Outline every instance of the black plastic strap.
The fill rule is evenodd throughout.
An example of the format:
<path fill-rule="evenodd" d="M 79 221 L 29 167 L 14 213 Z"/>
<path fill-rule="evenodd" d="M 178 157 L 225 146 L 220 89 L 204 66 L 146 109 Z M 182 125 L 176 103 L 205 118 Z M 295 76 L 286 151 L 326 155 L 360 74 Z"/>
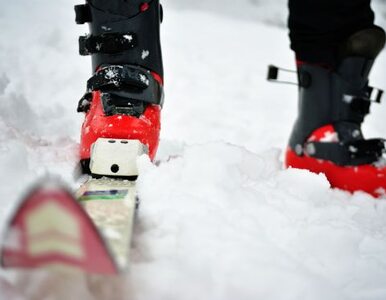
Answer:
<path fill-rule="evenodd" d="M 87 85 L 89 91 L 99 90 L 103 90 L 105 88 L 124 88 L 125 86 L 138 88 L 142 90 L 146 89 L 150 84 L 150 79 L 151 75 L 146 71 L 139 68 L 128 66 L 113 65 L 106 67 L 102 68 L 96 72 L 96 74 L 88 80 Z"/>
<path fill-rule="evenodd" d="M 365 91 L 362 97 L 347 94 L 343 95 L 343 102 L 347 105 L 344 107 L 342 107 L 340 116 L 342 120 L 353 121 L 359 123 L 363 122 L 365 116 L 370 113 L 370 107 L 372 102 L 381 103 L 381 99 L 384 91 L 373 87 L 367 86 Z"/>
<path fill-rule="evenodd" d="M 369 100 L 372 102 L 381 103 L 381 102 L 384 92 L 382 89 L 377 88 L 369 86 L 368 87 Z"/>
<path fill-rule="evenodd" d="M 279 83 L 289 84 L 294 85 L 299 85 L 295 82 L 294 82 L 286 80 L 279 80 L 279 73 L 289 73 L 296 74 L 296 71 L 291 70 L 277 67 L 278 66 L 270 65 L 268 66 L 267 79 L 267 80 L 272 82 Z"/>
<path fill-rule="evenodd" d="M 323 160 L 328 160 L 338 165 L 345 166 L 353 166 L 373 163 L 379 159 L 385 151 L 385 140 L 381 139 L 371 139 L 367 140 L 360 140 L 342 143 L 316 142 L 307 142 L 304 149 L 305 154 L 312 157 Z"/>
<path fill-rule="evenodd" d="M 370 111 L 371 102 L 369 99 L 350 95 L 343 95 L 343 106 L 340 106 L 340 112 L 339 119 L 343 121 L 350 121 L 358 123 L 362 123 L 365 117 Z"/>
<path fill-rule="evenodd" d="M 103 109 L 106 116 L 110 116 L 120 114 L 128 115 L 133 116 L 139 118 L 144 112 L 147 106 L 145 102 L 133 99 L 129 99 L 126 97 L 122 97 L 118 95 L 110 93 L 102 93 L 101 97 L 102 101 Z"/>
<path fill-rule="evenodd" d="M 141 101 L 152 104 L 162 105 L 163 99 L 163 88 L 154 78 L 148 70 L 136 66 L 122 65 L 112 65 L 110 66 L 104 67 L 97 71 L 95 75 L 89 79 L 87 84 L 88 92 L 99 90 L 103 92 L 114 94 L 120 97 L 127 98 L 132 100 Z"/>
<path fill-rule="evenodd" d="M 76 17 L 75 22 L 76 20 L 76 24 L 83 24 L 87 23 L 92 22 L 92 17 L 91 10 L 88 4 L 84 4 L 82 5 L 76 5 L 74 6 Z"/>
<path fill-rule="evenodd" d="M 353 98 L 350 104 L 351 109 L 356 112 L 362 115 L 365 115 L 369 114 L 371 102 L 369 100 L 361 98 Z"/>
<path fill-rule="evenodd" d="M 86 36 L 81 36 L 79 39 L 79 51 L 80 55 L 84 56 L 96 53 L 110 54 L 114 54 L 126 51 L 131 49 L 135 47 L 137 43 L 137 39 L 134 33 L 108 33 L 97 36 L 90 35 Z"/>
<path fill-rule="evenodd" d="M 87 92 L 79 101 L 77 109 L 77 112 L 86 112 L 90 109 L 92 98 L 92 94 L 91 92 Z"/>

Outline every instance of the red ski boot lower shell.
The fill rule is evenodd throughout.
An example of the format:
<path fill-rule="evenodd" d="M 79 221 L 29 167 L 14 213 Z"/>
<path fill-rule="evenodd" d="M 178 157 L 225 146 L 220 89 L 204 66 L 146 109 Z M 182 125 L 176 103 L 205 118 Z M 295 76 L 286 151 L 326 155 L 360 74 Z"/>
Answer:
<path fill-rule="evenodd" d="M 366 192 L 375 197 L 378 197 L 386 195 L 386 166 L 380 166 L 378 167 L 372 164 L 367 164 L 356 166 L 339 166 L 330 161 L 318 159 L 305 154 L 301 156 L 297 155 L 295 151 L 288 147 L 285 154 L 285 167 L 290 168 L 304 169 L 317 174 L 324 173 L 333 188 L 337 188 L 351 192 L 361 191 Z M 307 141 L 310 142 L 326 142 L 339 143 L 338 135 L 335 131 L 333 125 L 326 125 L 314 131 Z"/>
<path fill-rule="evenodd" d="M 81 160 L 86 160 L 90 159 L 90 153 L 92 145 L 99 138 L 126 139 L 133 139 L 138 140 L 148 148 L 150 158 L 153 160 L 157 150 L 159 142 L 161 106 L 157 105 L 148 105 L 144 112 L 139 118 L 132 116 L 121 114 L 109 116 L 106 116 L 103 110 L 100 91 L 93 92 L 91 105 L 89 110 L 86 114 L 82 129 L 80 151 Z"/>
<path fill-rule="evenodd" d="M 339 166 L 329 161 L 316 159 L 308 156 L 307 155 L 299 156 L 289 147 L 288 147 L 285 154 L 285 166 L 288 168 L 304 169 L 317 174 L 324 173 L 331 185 L 331 187 L 348 191 L 352 193 L 358 191 L 362 191 L 370 194 L 375 197 L 380 197 L 386 195 L 386 167 L 381 167 L 379 168 L 373 165 L 349 166 Z"/>

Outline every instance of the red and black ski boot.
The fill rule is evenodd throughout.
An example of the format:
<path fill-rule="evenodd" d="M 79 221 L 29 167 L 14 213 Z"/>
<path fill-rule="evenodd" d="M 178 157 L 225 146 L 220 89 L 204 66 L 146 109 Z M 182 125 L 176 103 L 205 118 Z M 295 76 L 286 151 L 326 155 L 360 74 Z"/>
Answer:
<path fill-rule="evenodd" d="M 82 128 L 80 148 L 80 155 L 83 171 L 88 173 L 92 147 L 97 140 L 103 138 L 109 139 L 136 140 L 145 146 L 151 159 L 155 157 L 159 141 L 161 108 L 163 103 L 163 74 L 162 57 L 160 43 L 160 25 L 162 17 L 162 8 L 157 0 L 117 0 L 113 1 L 99 0 L 87 0 L 85 5 L 75 5 L 76 19 L 77 24 L 89 23 L 90 34 L 79 38 L 80 55 L 91 55 L 93 76 L 87 81 L 87 91 L 79 103 L 78 112 L 85 112 L 85 118 Z"/>
<path fill-rule="evenodd" d="M 332 186 L 349 192 L 364 191 L 376 197 L 384 195 L 386 190 L 386 165 L 384 161 L 385 143 L 384 139 L 364 139 L 361 129 L 361 125 L 369 111 L 371 102 L 380 102 L 383 91 L 371 87 L 368 83 L 368 79 L 370 71 L 376 58 L 385 45 L 385 32 L 377 27 L 356 32 L 341 45 L 339 63 L 331 69 L 298 61 L 299 93 L 299 114 L 292 132 L 285 158 L 286 167 L 305 169 L 315 173 L 324 173 Z"/>

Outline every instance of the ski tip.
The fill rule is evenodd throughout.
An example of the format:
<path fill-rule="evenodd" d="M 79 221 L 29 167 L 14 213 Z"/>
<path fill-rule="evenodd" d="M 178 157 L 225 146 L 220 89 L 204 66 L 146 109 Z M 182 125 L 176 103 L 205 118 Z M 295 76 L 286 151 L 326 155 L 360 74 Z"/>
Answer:
<path fill-rule="evenodd" d="M 6 269 L 45 269 L 63 271 L 71 271 L 110 275 L 119 273 L 115 264 L 103 239 L 93 223 L 69 190 L 59 180 L 43 180 L 33 187 L 22 200 L 6 227 L 4 237 L 0 249 L 0 256 L 1 266 Z"/>

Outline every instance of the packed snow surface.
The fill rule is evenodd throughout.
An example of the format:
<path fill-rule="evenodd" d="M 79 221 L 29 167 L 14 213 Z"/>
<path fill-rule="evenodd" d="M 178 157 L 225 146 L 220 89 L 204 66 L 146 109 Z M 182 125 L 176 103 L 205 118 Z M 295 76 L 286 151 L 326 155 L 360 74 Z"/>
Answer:
<path fill-rule="evenodd" d="M 0 273 L 0 299 L 87 299 L 178 300 L 209 299 L 335 300 L 353 299 L 386 300 L 386 199 L 376 200 L 362 193 L 351 194 L 330 189 L 325 177 L 298 170 L 283 170 L 282 156 L 296 112 L 296 87 L 272 84 L 265 82 L 266 66 L 272 63 L 285 67 L 295 68 L 285 26 L 285 1 L 239 1 L 199 1 L 167 0 L 164 5 L 165 19 L 161 29 L 165 68 L 166 100 L 163 114 L 161 143 L 156 167 L 144 158 L 140 160 L 141 175 L 138 184 L 141 205 L 137 221 L 130 273 L 121 278 L 81 278 L 49 276 L 43 273 L 23 274 Z M 73 178 L 82 115 L 74 113 L 90 73 L 90 59 L 77 56 L 77 36 L 86 33 L 88 28 L 75 25 L 72 7 L 77 2 L 65 0 L 7 1 L 1 0 L 0 23 L 2 30 L 0 42 L 0 224 L 4 226 L 9 212 L 28 185 L 49 173 L 60 175 L 74 189 L 77 184 Z M 386 137 L 385 104 L 373 106 L 364 129 L 368 137 Z M 382 52 L 371 75 L 372 85 L 386 89 L 386 55 Z M 374 1 L 378 23 L 385 25 L 386 13 L 384 1 Z"/>

